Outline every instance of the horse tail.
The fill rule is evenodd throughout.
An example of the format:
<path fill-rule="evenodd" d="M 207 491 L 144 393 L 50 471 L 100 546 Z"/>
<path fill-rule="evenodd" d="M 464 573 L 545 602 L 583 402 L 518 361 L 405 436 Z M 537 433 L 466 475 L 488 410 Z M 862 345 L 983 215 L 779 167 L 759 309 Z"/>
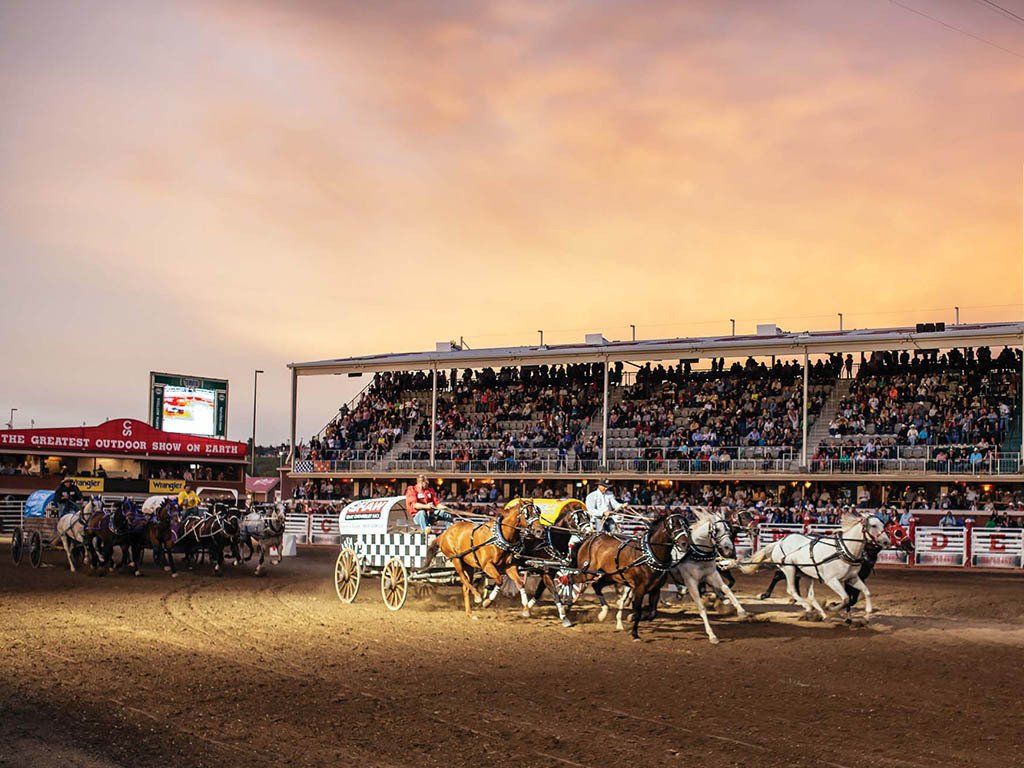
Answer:
<path fill-rule="evenodd" d="M 772 542 L 755 553 L 745 561 L 737 562 L 737 566 L 742 573 L 746 575 L 754 574 L 761 566 L 772 554 L 777 542 Z"/>

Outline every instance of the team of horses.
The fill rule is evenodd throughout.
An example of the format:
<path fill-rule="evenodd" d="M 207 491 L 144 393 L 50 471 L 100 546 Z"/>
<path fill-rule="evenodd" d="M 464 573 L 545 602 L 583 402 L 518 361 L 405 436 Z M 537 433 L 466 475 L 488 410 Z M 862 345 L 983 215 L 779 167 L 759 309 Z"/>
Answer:
<path fill-rule="evenodd" d="M 743 528 L 752 529 L 753 520 L 731 517 L 721 510 L 694 509 L 689 516 L 674 511 L 650 518 L 637 536 L 595 531 L 584 510 L 569 507 L 553 522 L 543 523 L 537 505 L 525 498 L 510 503 L 493 522 L 459 520 L 443 531 L 431 545 L 430 558 L 439 550 L 450 562 L 462 586 L 465 613 L 473 615 L 470 598 L 483 608 L 490 604 L 507 579 L 520 595 L 525 617 L 545 589 L 552 594 L 562 625 L 571 627 L 570 609 L 582 590 L 592 589 L 600 604 L 598 619 L 604 621 L 610 609 L 602 590 L 614 584 L 619 590 L 616 625 L 624 630 L 623 611 L 630 605 L 632 639 L 638 640 L 641 620 L 656 616 L 661 591 L 669 581 L 688 594 L 700 616 L 710 643 L 718 643 L 704 602 L 711 594 L 733 609 L 742 621 L 751 617 L 733 593 L 731 569 L 750 574 L 761 568 L 775 568 L 778 578 L 785 579 L 787 595 L 801 607 L 807 619 L 827 619 L 828 613 L 815 596 L 815 585 L 823 585 L 839 598 L 830 609 L 850 621 L 852 607 L 863 594 L 866 622 L 874 611 L 866 581 L 882 548 L 894 545 L 909 551 L 913 548 L 907 533 L 899 524 L 868 513 L 846 513 L 834 534 L 793 533 L 777 539 L 742 561 L 736 558 L 735 535 Z M 495 584 L 486 598 L 474 584 L 474 577 L 484 574 Z M 527 595 L 525 573 L 540 576 L 533 597 Z M 809 581 L 806 598 L 799 593 L 799 579 Z"/>
<path fill-rule="evenodd" d="M 277 552 L 276 562 L 280 562 L 285 524 L 284 512 L 280 508 L 241 510 L 220 501 L 196 510 L 182 511 L 174 497 L 153 496 L 140 505 L 135 499 L 125 498 L 108 507 L 99 497 L 91 497 L 78 509 L 63 514 L 57 521 L 56 534 L 66 554 L 70 570 L 76 571 L 78 565 L 88 561 L 91 572 L 98 574 L 120 571 L 143 575 L 142 564 L 147 550 L 151 551 L 153 562 L 177 577 L 176 554 L 189 566 L 206 559 L 212 564 L 214 575 L 222 575 L 226 549 L 236 565 L 259 554 L 255 575 L 261 575 L 266 556 L 274 548 Z M 115 559 L 115 550 L 119 550 L 121 558 Z"/>

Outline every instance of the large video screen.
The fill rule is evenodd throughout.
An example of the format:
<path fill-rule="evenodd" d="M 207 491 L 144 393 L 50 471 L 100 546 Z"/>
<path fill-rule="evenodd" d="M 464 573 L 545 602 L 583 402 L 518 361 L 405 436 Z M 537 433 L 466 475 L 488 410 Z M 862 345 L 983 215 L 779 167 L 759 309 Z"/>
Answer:
<path fill-rule="evenodd" d="M 158 429 L 173 433 L 214 437 L 226 436 L 227 401 L 228 381 L 159 373 L 151 373 L 150 400 L 151 424 Z"/>

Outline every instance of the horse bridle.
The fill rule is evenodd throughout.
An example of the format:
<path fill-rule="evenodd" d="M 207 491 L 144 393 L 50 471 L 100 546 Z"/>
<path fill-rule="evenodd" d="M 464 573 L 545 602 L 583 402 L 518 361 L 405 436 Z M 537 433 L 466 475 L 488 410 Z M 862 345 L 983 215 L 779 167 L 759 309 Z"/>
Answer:
<path fill-rule="evenodd" d="M 713 517 L 708 528 L 711 544 L 710 548 L 705 548 L 695 544 L 691 537 L 687 557 L 692 560 L 699 561 L 709 561 L 724 555 L 720 546 L 719 541 L 722 535 L 732 538 L 731 526 L 724 518 Z M 720 526 L 724 526 L 724 531 L 720 531 Z"/>
<path fill-rule="evenodd" d="M 678 514 L 670 514 L 663 519 L 663 524 L 669 532 L 670 540 L 670 561 L 666 563 L 658 558 L 651 548 L 650 535 L 656 527 L 657 523 L 650 526 L 645 532 L 640 542 L 642 557 L 635 565 L 647 565 L 657 571 L 667 571 L 673 568 L 686 557 L 686 553 L 678 559 L 671 559 L 671 550 L 677 546 L 680 538 L 685 536 L 687 540 L 687 552 L 690 546 L 689 528 L 684 517 Z"/>

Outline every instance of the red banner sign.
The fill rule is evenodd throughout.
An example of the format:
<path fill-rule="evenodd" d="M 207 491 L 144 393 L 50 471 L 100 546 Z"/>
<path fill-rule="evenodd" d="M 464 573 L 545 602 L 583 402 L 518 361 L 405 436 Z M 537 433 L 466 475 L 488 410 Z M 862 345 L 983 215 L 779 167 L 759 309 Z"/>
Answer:
<path fill-rule="evenodd" d="M 247 452 L 246 443 L 164 432 L 156 429 L 144 422 L 133 419 L 118 419 L 93 427 L 87 427 L 0 431 L 0 451 L 51 452 L 56 455 L 71 454 L 112 454 L 178 456 L 185 458 L 205 458 L 244 459 Z"/>

